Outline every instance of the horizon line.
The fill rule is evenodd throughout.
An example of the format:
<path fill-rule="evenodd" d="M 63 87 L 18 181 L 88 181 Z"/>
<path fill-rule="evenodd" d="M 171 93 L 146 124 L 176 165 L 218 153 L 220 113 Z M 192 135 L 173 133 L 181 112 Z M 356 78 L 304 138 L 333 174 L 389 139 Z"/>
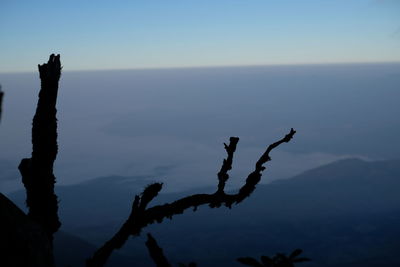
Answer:
<path fill-rule="evenodd" d="M 255 64 L 233 65 L 215 65 L 193 66 L 182 66 L 160 67 L 142 67 L 122 68 L 106 69 L 108 68 L 100 69 L 75 69 L 67 70 L 63 69 L 62 72 L 90 72 L 117 71 L 137 71 L 160 70 L 171 70 L 194 69 L 211 69 L 234 68 L 245 68 L 268 67 L 278 67 L 305 66 L 320 66 L 343 65 L 372 65 L 395 64 L 400 64 L 400 61 L 374 61 L 369 62 L 335 62 L 319 63 L 321 62 L 313 63 L 283 63 L 261 64 Z M 31 71 L 0 71 L 0 74 L 23 74 L 37 72 L 33 70 Z"/>

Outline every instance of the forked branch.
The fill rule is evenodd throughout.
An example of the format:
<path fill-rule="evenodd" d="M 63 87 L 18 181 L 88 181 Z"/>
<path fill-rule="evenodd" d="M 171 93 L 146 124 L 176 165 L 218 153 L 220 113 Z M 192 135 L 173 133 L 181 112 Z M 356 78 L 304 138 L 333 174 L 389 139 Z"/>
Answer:
<path fill-rule="evenodd" d="M 136 196 L 133 205 L 131 213 L 129 217 L 118 232 L 112 238 L 96 251 L 92 258 L 87 260 L 87 267 L 103 266 L 113 251 L 113 250 L 121 248 L 126 241 L 131 236 L 138 236 L 143 228 L 156 222 L 160 223 L 166 218 L 172 218 L 173 215 L 182 214 L 185 210 L 207 204 L 212 208 L 220 207 L 222 205 L 231 208 L 233 204 L 238 204 L 250 195 L 254 190 L 261 178 L 263 170 L 265 170 L 264 164 L 272 159 L 269 155 L 271 151 L 283 143 L 291 140 L 296 132 L 292 128 L 287 135 L 278 141 L 270 145 L 256 163 L 255 170 L 249 174 L 244 185 L 242 186 L 237 194 L 226 194 L 224 191 L 225 184 L 229 178 L 228 172 L 232 167 L 233 157 L 239 138 L 231 136 L 229 145 L 224 144 L 227 153 L 227 157 L 223 162 L 220 172 L 218 174 L 218 190 L 213 194 L 197 194 L 182 198 L 174 202 L 156 206 L 146 209 L 147 204 L 161 191 L 162 184 L 156 183 L 149 186 L 145 189 L 141 196 Z"/>

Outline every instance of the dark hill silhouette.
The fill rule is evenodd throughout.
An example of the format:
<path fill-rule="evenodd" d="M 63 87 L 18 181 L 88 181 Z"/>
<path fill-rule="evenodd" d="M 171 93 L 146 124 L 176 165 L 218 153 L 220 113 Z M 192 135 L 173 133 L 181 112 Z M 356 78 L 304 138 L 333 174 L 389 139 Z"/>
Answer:
<path fill-rule="evenodd" d="M 51 245 L 44 230 L 27 216 L 13 203 L 6 197 L 0 193 L 0 246 L 1 266 L 53 266 L 53 257 Z M 13 252 L 19 251 L 18 256 Z"/>
<path fill-rule="evenodd" d="M 115 215 L 110 215 L 105 212 L 110 210 L 120 215 L 126 214 L 129 210 L 131 205 L 132 194 L 142 191 L 144 187 L 152 181 L 150 177 L 139 176 L 133 177 L 109 176 L 92 179 L 75 185 L 59 186 L 55 189 L 60 198 L 60 204 L 61 202 L 60 213 L 64 223 L 64 227 L 69 228 L 77 226 L 97 224 L 104 221 L 106 222 Z M 10 194 L 10 198 L 22 209 L 26 209 L 24 204 L 25 192 L 21 190 Z M 80 220 L 75 220 L 78 216 Z"/>
<path fill-rule="evenodd" d="M 63 231 L 59 231 L 55 234 L 54 241 L 54 253 L 56 264 L 56 266 L 62 267 L 67 266 L 71 266 L 76 267 L 85 266 L 85 261 L 88 255 L 93 254 L 97 249 L 96 245 L 94 245 L 78 237 Z M 107 266 L 113 267 L 126 266 L 133 266 L 138 261 L 131 257 L 122 255 L 119 253 L 115 253 L 107 264 Z"/>
<path fill-rule="evenodd" d="M 400 188 L 400 161 L 398 160 L 367 162 L 357 159 L 348 159 L 335 162 L 306 172 L 291 179 L 278 181 L 265 188 L 267 194 L 258 194 L 254 197 L 265 198 L 262 200 L 269 203 L 272 199 L 268 196 L 267 192 L 279 191 L 283 198 L 280 201 L 281 205 L 275 207 L 275 209 L 286 209 L 287 214 L 296 214 L 293 205 L 293 200 L 299 205 L 309 208 L 303 210 L 298 219 L 309 216 L 319 216 L 350 215 L 356 213 L 364 214 L 369 213 L 398 210 L 400 207 L 400 198 L 398 192 L 398 188 Z"/>
<path fill-rule="evenodd" d="M 397 226 L 400 221 L 400 196 L 397 192 L 400 187 L 400 160 L 368 162 L 356 159 L 349 159 L 332 163 L 306 172 L 291 179 L 276 181 L 268 185 L 260 185 L 249 200 L 231 210 L 226 209 L 214 210 L 205 207 L 196 212 L 177 216 L 170 222 L 152 226 L 148 229 L 155 233 L 166 253 L 172 261 L 193 261 L 209 266 L 231 266 L 239 263 L 232 263 L 232 255 L 258 257 L 268 253 L 272 255 L 278 251 L 290 251 L 297 247 L 301 247 L 313 258 L 312 262 L 302 264 L 305 266 L 356 266 L 391 266 L 395 263 L 400 263 L 392 253 L 400 244 L 400 233 Z M 147 177 L 115 177 L 97 178 L 85 183 L 69 186 L 59 186 L 57 192 L 62 203 L 60 211 L 64 229 L 72 232 L 95 243 L 100 244 L 116 229 L 129 208 L 129 201 L 136 187 L 139 193 L 142 185 L 148 181 Z M 122 251 L 140 261 L 149 264 L 148 254 L 142 242 L 131 240 Z M 104 210 L 91 210 L 89 215 L 79 220 L 79 229 L 74 221 L 94 206 L 82 200 L 84 191 L 98 205 L 104 205 Z M 184 195 L 209 191 L 202 188 L 194 191 L 159 195 L 160 203 L 176 199 Z M 22 191 L 11 195 L 12 199 L 23 202 Z M 195 245 L 196 251 L 189 248 Z M 187 254 L 187 260 L 181 256 Z M 218 253 L 211 253 L 218 249 Z M 236 243 L 241 239 L 241 244 Z"/>
<path fill-rule="evenodd" d="M 253 203 L 259 203 L 270 210 L 276 212 L 281 211 L 289 217 L 297 215 L 301 217 L 331 215 L 339 214 L 344 215 L 354 212 L 367 213 L 372 213 L 376 211 L 391 211 L 400 207 L 400 196 L 397 190 L 400 186 L 400 160 L 368 162 L 357 159 L 346 159 L 322 166 L 289 179 L 275 181 L 268 185 L 259 185 L 259 192 L 255 192 L 249 203 L 236 208 L 242 212 L 251 213 L 259 207 Z M 107 223 L 112 218 L 118 220 L 131 205 L 123 201 L 129 200 L 134 192 L 140 192 L 144 185 L 152 181 L 150 177 L 141 176 L 133 177 L 110 176 L 97 178 L 79 184 L 67 186 L 59 186 L 57 192 L 63 205 L 60 212 L 67 228 L 74 224 L 72 219 L 76 216 L 83 216 L 79 225 L 101 222 Z M 212 188 L 204 188 L 181 193 L 160 194 L 159 202 L 172 200 L 183 195 L 192 194 L 203 191 L 208 191 L 212 192 Z M 10 194 L 10 198 L 22 208 L 24 203 L 23 190 Z M 303 208 L 301 215 L 295 212 L 296 204 Z M 95 204 L 104 208 L 94 209 Z M 111 214 L 103 218 L 101 214 Z M 280 205 L 273 205 L 277 200 Z M 365 205 L 365 200 L 368 200 L 368 205 Z"/>
<path fill-rule="evenodd" d="M 339 214 L 344 215 L 355 212 L 368 213 L 383 211 L 392 211 L 400 208 L 400 195 L 397 190 L 400 186 L 400 160 L 367 162 L 357 159 L 342 160 L 310 170 L 289 179 L 275 181 L 267 185 L 258 185 L 258 191 L 250 199 L 249 203 L 244 203 L 236 208 L 239 212 L 251 213 L 259 208 L 256 203 L 262 204 L 264 208 L 275 212 L 279 211 L 290 217 L 299 216 L 297 219 L 314 215 L 318 217 Z M 142 191 L 143 186 L 152 181 L 151 177 L 140 176 L 134 177 L 111 176 L 96 178 L 80 184 L 66 186 L 59 186 L 57 192 L 63 205 L 60 211 L 66 226 L 72 226 L 74 214 L 82 216 L 83 223 L 90 225 L 92 221 L 108 222 L 107 217 L 117 220 L 130 208 L 130 204 L 123 201 L 130 199 L 133 193 Z M 202 188 L 180 193 L 166 194 L 160 194 L 159 202 L 169 201 L 185 195 L 201 192 L 212 192 L 213 188 Z M 10 194 L 10 198 L 18 205 L 23 208 L 23 190 Z M 300 215 L 296 211 L 296 205 L 301 206 L 303 210 Z M 94 209 L 93 203 L 99 204 L 103 209 Z M 101 214 L 109 214 L 103 210 L 110 211 L 111 215 L 103 218 Z M 368 206 L 364 203 L 368 199 Z M 280 205 L 274 205 L 277 201 Z M 84 214 L 90 211 L 86 217 Z"/>

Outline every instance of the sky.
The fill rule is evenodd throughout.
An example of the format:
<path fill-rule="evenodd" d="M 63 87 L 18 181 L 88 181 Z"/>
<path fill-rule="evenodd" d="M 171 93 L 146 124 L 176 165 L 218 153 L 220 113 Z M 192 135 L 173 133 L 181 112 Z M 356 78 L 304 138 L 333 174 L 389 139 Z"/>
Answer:
<path fill-rule="evenodd" d="M 162 0 L 146 1 L 62 1 L 0 0 L 0 72 L 17 72 L 36 71 L 37 64 L 46 61 L 50 53 L 61 53 L 64 70 L 87 70 L 185 67 L 255 65 L 286 64 L 311 64 L 381 62 L 400 62 L 400 0 L 282 0 L 278 1 L 256 0 L 213 0 L 191 1 Z"/>

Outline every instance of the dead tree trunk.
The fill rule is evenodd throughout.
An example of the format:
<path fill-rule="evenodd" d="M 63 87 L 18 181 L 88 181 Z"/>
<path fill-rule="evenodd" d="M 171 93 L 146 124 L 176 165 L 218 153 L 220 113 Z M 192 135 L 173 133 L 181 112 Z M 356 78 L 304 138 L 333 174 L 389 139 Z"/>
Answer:
<path fill-rule="evenodd" d="M 56 107 L 58 88 L 58 83 L 61 73 L 61 65 L 59 55 L 52 54 L 47 64 L 38 65 L 41 82 L 41 89 L 39 93 L 39 98 L 35 115 L 33 119 L 32 132 L 32 154 L 31 158 L 26 158 L 21 161 L 19 168 L 27 194 L 27 198 L 26 203 L 29 209 L 29 217 L 44 228 L 50 240 L 53 240 L 53 235 L 59 228 L 61 224 L 58 217 L 58 204 L 57 197 L 54 192 L 55 177 L 53 173 L 53 165 L 56 158 L 58 148 L 57 143 L 57 130 Z"/>
<path fill-rule="evenodd" d="M 19 267 L 19 266 L 34 267 L 50 267 L 54 266 L 53 252 L 51 243 L 46 233 L 41 226 L 34 222 L 10 200 L 7 197 L 0 193 L 0 262 L 0 266 Z M 1 119 L 3 94 L 0 90 L 0 121 Z"/>

